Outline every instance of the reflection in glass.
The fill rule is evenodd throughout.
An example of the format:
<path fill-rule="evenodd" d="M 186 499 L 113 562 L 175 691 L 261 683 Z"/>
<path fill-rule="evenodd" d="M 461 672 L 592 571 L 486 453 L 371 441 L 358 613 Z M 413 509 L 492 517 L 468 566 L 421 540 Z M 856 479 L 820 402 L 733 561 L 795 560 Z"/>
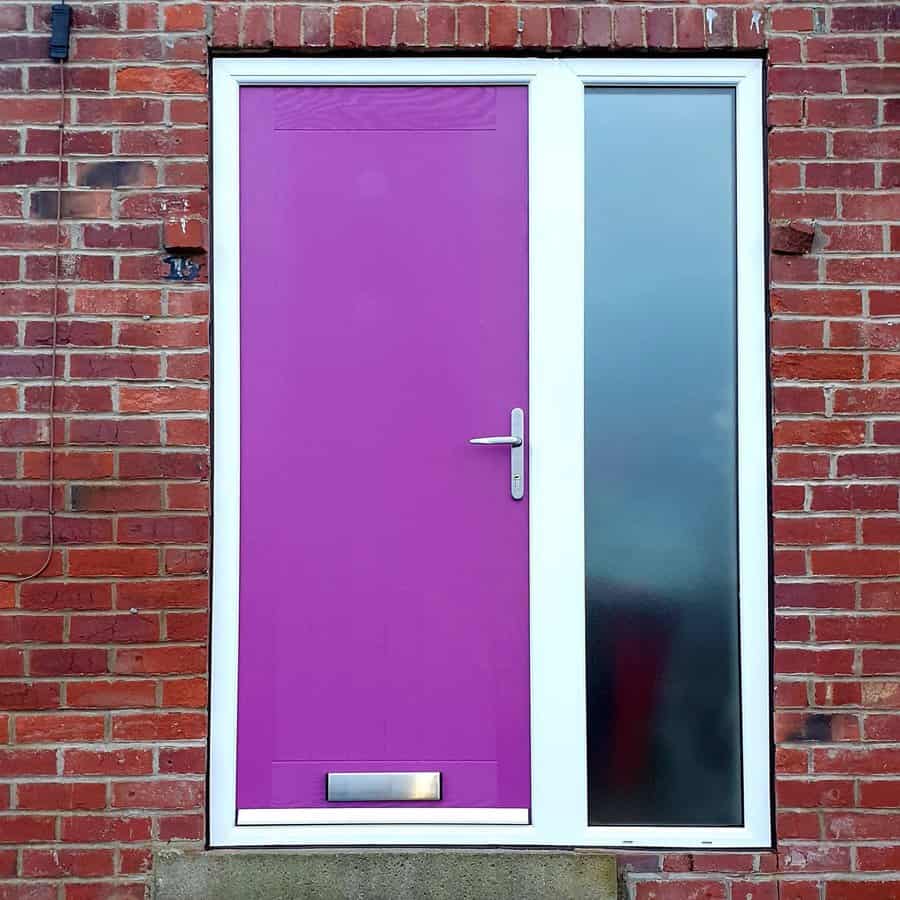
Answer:
<path fill-rule="evenodd" d="M 742 821 L 737 589 L 735 188 L 734 95 L 730 89 L 589 88 L 586 93 L 586 176 L 585 447 L 589 801 L 589 824 L 688 825 L 736 825 Z"/>

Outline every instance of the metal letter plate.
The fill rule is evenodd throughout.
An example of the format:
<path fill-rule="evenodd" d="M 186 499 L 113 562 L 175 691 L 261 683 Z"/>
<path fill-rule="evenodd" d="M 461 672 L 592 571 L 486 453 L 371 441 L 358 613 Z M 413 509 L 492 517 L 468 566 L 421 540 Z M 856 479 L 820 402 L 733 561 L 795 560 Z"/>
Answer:
<path fill-rule="evenodd" d="M 327 801 L 333 802 L 424 801 L 435 801 L 441 799 L 441 772 L 376 772 L 336 773 L 328 772 L 327 777 Z"/>

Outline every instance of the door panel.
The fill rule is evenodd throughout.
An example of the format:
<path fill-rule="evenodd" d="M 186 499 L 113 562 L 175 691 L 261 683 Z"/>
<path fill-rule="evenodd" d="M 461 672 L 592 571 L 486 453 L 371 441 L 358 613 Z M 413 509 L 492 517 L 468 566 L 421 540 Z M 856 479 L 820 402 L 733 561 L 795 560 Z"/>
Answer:
<path fill-rule="evenodd" d="M 325 799 L 327 772 L 441 771 L 442 800 L 352 806 L 428 807 L 526 809 L 530 806 L 527 499 L 511 499 L 508 447 L 469 445 L 472 436 L 508 434 L 512 407 L 528 408 L 527 88 L 521 87 L 243 87 L 240 102 L 241 424 L 238 757 L 238 808 L 348 809 Z"/>

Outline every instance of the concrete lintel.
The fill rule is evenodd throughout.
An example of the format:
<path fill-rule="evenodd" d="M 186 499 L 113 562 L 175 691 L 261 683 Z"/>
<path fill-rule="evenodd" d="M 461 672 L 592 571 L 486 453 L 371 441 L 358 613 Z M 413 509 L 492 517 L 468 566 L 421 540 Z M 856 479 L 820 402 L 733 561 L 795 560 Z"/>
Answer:
<path fill-rule="evenodd" d="M 552 900 L 617 900 L 616 863 L 609 853 L 585 851 L 418 849 L 414 850 L 299 850 L 272 851 L 222 850 L 199 852 L 160 851 L 154 859 L 154 900 L 355 900 Z"/>

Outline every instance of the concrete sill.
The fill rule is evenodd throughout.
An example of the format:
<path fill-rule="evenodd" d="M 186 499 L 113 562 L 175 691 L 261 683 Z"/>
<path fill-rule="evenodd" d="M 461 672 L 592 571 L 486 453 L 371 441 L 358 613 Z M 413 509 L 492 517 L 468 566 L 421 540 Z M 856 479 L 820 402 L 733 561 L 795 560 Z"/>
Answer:
<path fill-rule="evenodd" d="M 576 900 L 616 900 L 616 869 L 614 857 L 604 852 L 579 851 L 434 849 L 430 850 L 297 850 L 270 851 L 222 850 L 199 852 L 160 851 L 154 859 L 154 900 L 366 900 Z"/>

